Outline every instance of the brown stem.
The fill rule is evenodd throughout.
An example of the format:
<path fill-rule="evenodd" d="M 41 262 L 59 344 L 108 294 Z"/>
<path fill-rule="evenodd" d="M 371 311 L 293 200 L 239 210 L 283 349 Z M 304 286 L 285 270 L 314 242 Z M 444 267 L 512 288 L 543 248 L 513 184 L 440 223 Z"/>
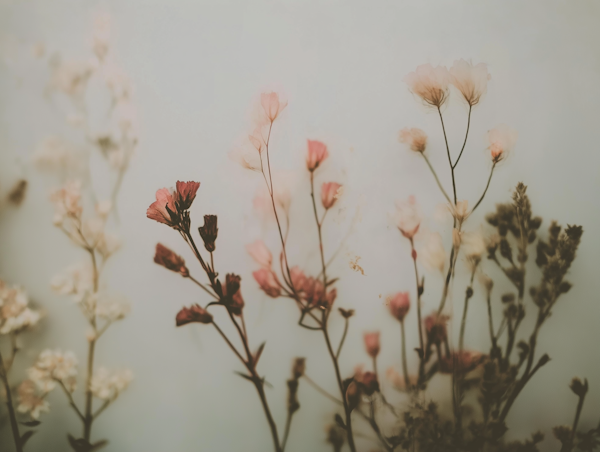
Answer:
<path fill-rule="evenodd" d="M 402 350 L 402 363 L 405 385 L 406 390 L 410 390 L 410 381 L 408 373 L 407 359 L 406 352 L 406 341 L 404 324 L 404 320 L 401 320 L 400 324 L 401 326 Z M 425 352 L 423 349 L 423 355 Z"/>
<path fill-rule="evenodd" d="M 343 405 L 343 402 L 332 395 L 311 379 L 308 375 L 304 374 L 303 376 L 310 385 L 316 390 L 327 398 L 336 403 L 336 404 Z"/>
<path fill-rule="evenodd" d="M 439 105 L 437 109 L 439 114 L 445 142 L 449 164 L 451 169 L 452 182 L 453 190 L 454 205 L 456 205 L 457 201 L 456 185 L 455 181 L 454 170 L 454 166 L 453 166 L 448 143 L 447 136 L 444 123 L 443 118 Z"/>
<path fill-rule="evenodd" d="M 414 242 L 412 238 L 410 238 L 411 250 L 411 254 L 413 261 L 417 293 L 417 318 L 418 324 L 419 344 L 421 352 L 419 355 L 420 360 L 419 371 L 419 381 L 420 383 L 424 375 L 425 359 L 425 353 L 423 335 L 422 326 L 421 297 L 423 288 L 419 278 L 419 274 L 417 265 L 416 260 L 416 251 L 414 246 Z M 403 341 L 404 344 L 404 338 Z"/>
<path fill-rule="evenodd" d="M 349 319 L 345 317 L 345 324 L 343 333 L 336 354 L 336 359 L 339 359 L 339 356 L 341 352 L 345 339 L 346 338 L 349 326 Z"/>
<path fill-rule="evenodd" d="M 470 213 L 472 214 L 481 203 L 483 200 L 486 194 L 491 182 L 492 176 L 496 165 L 495 161 L 492 166 L 488 180 L 485 188 L 484 191 L 479 199 L 473 208 Z"/>
<path fill-rule="evenodd" d="M 3 362 L 1 351 L 0 354 L 0 376 L 2 379 L 6 394 L 7 399 L 6 404 L 8 409 L 12 433 L 15 444 L 16 452 L 23 452 L 18 425 L 12 399 L 12 391 L 8 379 L 7 371 L 4 366 L 4 360 Z"/>
<path fill-rule="evenodd" d="M 474 267 L 472 273 L 470 283 L 466 290 L 464 306 L 459 338 L 459 351 L 463 351 L 464 343 L 464 337 L 466 326 L 466 321 L 468 308 L 469 300 L 472 295 L 472 286 L 476 270 L 476 267 Z"/>
<path fill-rule="evenodd" d="M 472 110 L 472 105 L 469 105 L 469 109 L 467 127 L 464 141 L 461 150 L 457 159 L 453 165 L 453 168 L 456 168 L 465 148 L 469 132 L 470 126 L 470 122 Z"/>
<path fill-rule="evenodd" d="M 322 266 L 323 284 L 326 291 L 327 288 L 326 264 L 325 262 L 323 244 L 321 226 L 321 222 L 319 221 L 316 204 L 314 193 L 314 172 L 312 171 L 310 172 L 311 192 L 311 196 L 314 214 L 318 232 L 319 242 L 319 247 Z"/>
<path fill-rule="evenodd" d="M 423 153 L 421 153 L 434 177 L 437 183 L 437 184 L 441 191 L 444 196 L 449 203 L 452 204 L 451 200 L 440 181 L 436 173 L 427 156 Z"/>

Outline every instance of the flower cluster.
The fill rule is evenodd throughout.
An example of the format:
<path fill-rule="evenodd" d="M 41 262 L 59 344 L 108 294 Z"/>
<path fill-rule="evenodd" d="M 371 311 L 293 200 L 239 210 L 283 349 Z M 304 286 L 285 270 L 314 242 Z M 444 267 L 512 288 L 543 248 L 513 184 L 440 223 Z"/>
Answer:
<path fill-rule="evenodd" d="M 39 312 L 28 307 L 29 301 L 25 292 L 21 287 L 15 286 L 11 287 L 0 279 L 0 335 L 17 334 L 27 328 L 35 326 L 39 321 L 41 316 Z"/>

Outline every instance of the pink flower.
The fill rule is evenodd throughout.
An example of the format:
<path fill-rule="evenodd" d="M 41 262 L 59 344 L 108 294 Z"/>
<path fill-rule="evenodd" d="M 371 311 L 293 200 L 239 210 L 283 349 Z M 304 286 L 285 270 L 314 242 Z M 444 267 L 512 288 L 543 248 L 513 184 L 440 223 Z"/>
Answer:
<path fill-rule="evenodd" d="M 156 200 L 147 210 L 147 217 L 154 220 L 176 228 L 178 225 L 180 220 L 177 211 L 172 193 L 166 188 L 161 188 L 156 193 Z"/>
<path fill-rule="evenodd" d="M 490 152 L 493 163 L 497 163 L 506 158 L 507 155 L 512 149 L 516 143 L 518 135 L 517 131 L 504 124 L 501 124 L 488 132 L 487 137 L 490 144 L 488 148 Z"/>
<path fill-rule="evenodd" d="M 446 325 L 449 317 L 445 315 L 439 315 L 434 311 L 431 315 L 427 316 L 424 320 L 425 327 L 427 335 L 429 341 L 434 344 L 438 344 L 445 341 L 447 337 L 447 329 Z"/>
<path fill-rule="evenodd" d="M 190 323 L 195 322 L 207 324 L 211 323 L 213 318 L 211 314 L 203 308 L 196 304 L 191 306 L 189 309 L 185 307 L 180 310 L 176 317 L 176 326 L 181 326 Z"/>
<path fill-rule="evenodd" d="M 308 305 L 315 306 L 321 305 L 321 303 L 325 296 L 325 288 L 322 281 L 318 279 L 312 277 L 308 277 L 305 281 L 303 287 L 303 291 L 305 295 L 305 299 Z"/>
<path fill-rule="evenodd" d="M 409 73 L 404 79 L 413 93 L 420 97 L 427 105 L 433 106 L 438 108 L 442 106 L 448 97 L 448 87 L 450 80 L 450 75 L 446 67 L 443 66 L 433 67 L 429 64 L 417 66 L 416 72 Z"/>
<path fill-rule="evenodd" d="M 455 372 L 460 373 L 467 373 L 473 370 L 485 360 L 485 356 L 480 353 L 471 351 L 463 351 L 459 352 L 455 352 L 450 356 L 443 357 L 440 361 L 440 372 L 443 373 L 450 374 Z"/>
<path fill-rule="evenodd" d="M 156 246 L 156 250 L 154 260 L 154 262 L 168 269 L 179 273 L 185 277 L 189 276 L 189 272 L 185 264 L 184 259 L 162 244 L 158 243 Z"/>
<path fill-rule="evenodd" d="M 201 183 L 192 181 L 186 182 L 176 181 L 176 192 L 174 196 L 177 206 L 180 212 L 186 210 L 190 208 L 196 196 L 196 193 Z"/>
<path fill-rule="evenodd" d="M 261 104 L 266 116 L 270 122 L 273 122 L 283 110 L 287 106 L 287 102 L 280 101 L 278 93 L 270 92 L 272 93 L 261 93 Z"/>
<path fill-rule="evenodd" d="M 486 64 L 482 63 L 475 65 L 462 59 L 455 61 L 449 72 L 451 78 L 451 82 L 462 94 L 467 103 L 471 106 L 476 105 L 480 100 L 482 96 L 487 91 L 487 82 L 491 79 L 491 75 L 488 73 Z"/>
<path fill-rule="evenodd" d="M 342 190 L 342 185 L 335 182 L 330 182 L 322 184 L 321 194 L 321 198 L 323 206 L 326 210 L 331 208 L 335 203 L 337 199 L 341 196 Z"/>
<path fill-rule="evenodd" d="M 415 197 L 411 195 L 407 200 L 396 202 L 396 213 L 395 215 L 396 225 L 405 238 L 412 239 L 419 230 L 421 219 Z"/>
<path fill-rule="evenodd" d="M 272 264 L 272 255 L 270 251 L 267 247 L 262 240 L 258 240 L 246 246 L 247 251 L 257 264 L 258 264 L 262 267 L 270 269 Z"/>
<path fill-rule="evenodd" d="M 300 292 L 304 290 L 304 286 L 307 280 L 307 278 L 303 271 L 299 267 L 295 266 L 290 269 L 291 282 L 296 292 Z"/>
<path fill-rule="evenodd" d="M 388 304 L 390 312 L 396 319 L 402 322 L 404 318 L 408 312 L 410 307 L 410 298 L 408 292 L 400 292 L 388 298 Z"/>
<path fill-rule="evenodd" d="M 327 146 L 323 143 L 319 141 L 311 140 L 307 140 L 308 144 L 307 165 L 308 170 L 312 172 L 316 170 L 323 162 L 328 156 Z"/>
<path fill-rule="evenodd" d="M 253 276 L 260 287 L 267 295 L 273 298 L 278 298 L 281 294 L 281 287 L 279 282 L 274 272 L 266 268 L 261 268 L 260 270 L 253 272 Z"/>
<path fill-rule="evenodd" d="M 408 145 L 412 151 L 423 153 L 426 149 L 427 141 L 427 137 L 426 133 L 422 130 L 418 128 L 405 128 L 400 131 L 399 136 L 399 140 L 400 142 Z"/>
<path fill-rule="evenodd" d="M 380 332 L 379 331 L 375 332 L 364 333 L 363 337 L 367 353 L 373 358 L 377 357 L 380 351 Z"/>

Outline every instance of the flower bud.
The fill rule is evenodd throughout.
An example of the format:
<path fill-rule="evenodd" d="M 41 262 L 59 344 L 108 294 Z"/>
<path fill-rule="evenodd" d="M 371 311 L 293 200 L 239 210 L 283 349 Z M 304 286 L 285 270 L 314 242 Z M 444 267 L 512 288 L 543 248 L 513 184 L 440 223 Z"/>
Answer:
<path fill-rule="evenodd" d="M 400 292 L 396 294 L 388 297 L 388 305 L 391 315 L 401 322 L 403 321 L 410 308 L 410 298 L 408 292 Z"/>
<path fill-rule="evenodd" d="M 185 264 L 184 259 L 162 244 L 158 243 L 156 247 L 154 262 L 172 271 L 180 273 L 184 277 L 189 277 L 189 272 Z"/>
<path fill-rule="evenodd" d="M 176 326 L 181 326 L 186 324 L 195 322 L 207 324 L 211 323 L 213 318 L 211 314 L 203 308 L 196 304 L 191 306 L 189 309 L 185 307 L 180 310 L 176 317 Z"/>
<path fill-rule="evenodd" d="M 346 390 L 346 398 L 348 405 L 350 411 L 354 410 L 358 406 L 360 402 L 360 395 L 361 397 L 360 389 L 358 385 L 355 381 L 351 381 Z"/>
<path fill-rule="evenodd" d="M 380 331 L 375 332 L 365 333 L 363 337 L 367 353 L 373 358 L 376 358 L 380 351 Z"/>
<path fill-rule="evenodd" d="M 215 242 L 217 238 L 218 233 L 217 222 L 217 215 L 204 215 L 204 226 L 198 228 L 200 235 L 204 242 L 206 250 L 210 252 L 214 252 L 216 247 L 215 246 Z"/>

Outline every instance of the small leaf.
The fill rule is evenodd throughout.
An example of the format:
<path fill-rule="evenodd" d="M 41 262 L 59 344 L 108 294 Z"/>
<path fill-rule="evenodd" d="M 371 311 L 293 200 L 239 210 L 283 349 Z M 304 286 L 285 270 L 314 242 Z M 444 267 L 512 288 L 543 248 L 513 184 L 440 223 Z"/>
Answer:
<path fill-rule="evenodd" d="M 254 381 L 253 377 L 245 374 L 241 372 L 235 371 L 233 372 L 240 376 L 249 381 L 254 382 Z"/>
<path fill-rule="evenodd" d="M 336 424 L 345 430 L 346 430 L 346 426 L 342 418 L 339 414 L 336 413 L 335 416 L 335 420 Z"/>
<path fill-rule="evenodd" d="M 333 284 L 338 281 L 339 278 L 336 277 L 331 280 L 327 281 L 327 287 Z"/>
<path fill-rule="evenodd" d="M 21 422 L 22 425 L 29 427 L 35 427 L 41 424 L 41 422 L 37 420 L 31 420 L 33 421 Z"/>
<path fill-rule="evenodd" d="M 264 348 L 266 344 L 266 341 L 259 346 L 256 352 L 254 357 L 255 365 L 257 364 L 260 358 Z"/>
<path fill-rule="evenodd" d="M 69 434 L 68 435 L 68 440 L 72 448 L 75 452 L 89 452 L 91 451 L 93 446 L 88 441 L 83 438 L 76 439 L 76 438 Z"/>
<path fill-rule="evenodd" d="M 36 431 L 31 430 L 24 432 L 20 439 L 20 444 L 22 448 L 31 437 L 35 432 Z"/>
<path fill-rule="evenodd" d="M 108 441 L 106 440 L 101 440 L 91 445 L 91 449 L 88 450 L 91 452 L 96 451 L 104 447 L 108 444 Z"/>

